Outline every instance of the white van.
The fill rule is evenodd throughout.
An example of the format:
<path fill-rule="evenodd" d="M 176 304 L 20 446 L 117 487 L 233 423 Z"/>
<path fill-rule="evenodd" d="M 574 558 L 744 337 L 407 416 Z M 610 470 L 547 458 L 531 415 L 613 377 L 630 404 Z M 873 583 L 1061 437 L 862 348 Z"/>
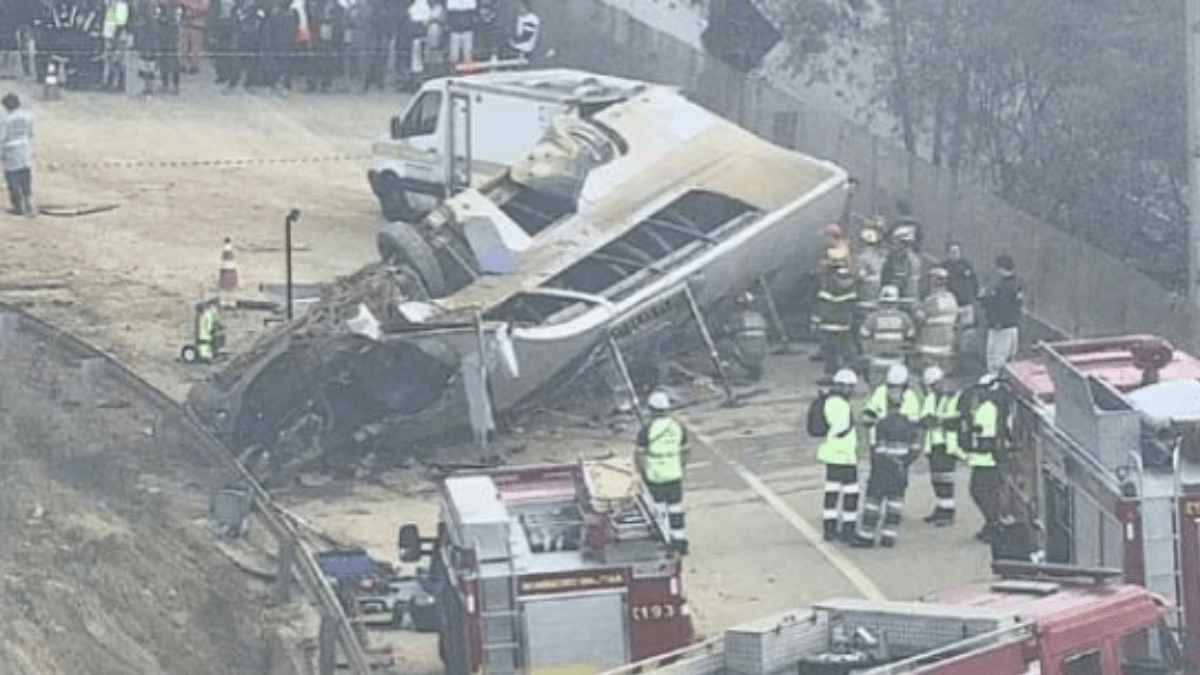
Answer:
<path fill-rule="evenodd" d="M 463 187 L 480 185 L 526 155 L 556 115 L 578 109 L 583 115 L 631 97 L 646 87 L 645 83 L 575 70 L 556 69 L 552 70 L 496 72 L 430 80 L 423 85 L 403 112 L 391 118 L 390 128 L 374 143 L 368 178 L 386 219 L 414 222 Z"/>

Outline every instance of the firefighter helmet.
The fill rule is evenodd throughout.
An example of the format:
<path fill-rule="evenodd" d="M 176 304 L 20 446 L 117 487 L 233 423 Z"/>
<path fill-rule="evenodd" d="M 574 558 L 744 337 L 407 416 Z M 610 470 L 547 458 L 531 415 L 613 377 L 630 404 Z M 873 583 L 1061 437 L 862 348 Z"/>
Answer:
<path fill-rule="evenodd" d="M 649 409 L 657 411 L 663 411 L 668 410 L 671 406 L 671 401 L 669 396 L 665 391 L 657 390 L 650 394 L 647 400 L 647 405 Z"/>
<path fill-rule="evenodd" d="M 901 386 L 907 384 L 909 374 L 906 366 L 897 363 L 889 366 L 886 373 L 885 381 L 888 386 Z"/>
<path fill-rule="evenodd" d="M 865 244 L 872 245 L 878 244 L 880 240 L 880 235 L 879 230 L 874 227 L 865 227 L 860 233 L 860 238 Z"/>
<path fill-rule="evenodd" d="M 832 380 L 833 384 L 838 385 L 853 386 L 858 383 L 858 378 L 854 371 L 846 368 L 844 368 L 837 371 L 834 375 Z"/>
<path fill-rule="evenodd" d="M 998 381 L 997 375 L 993 373 L 986 373 L 981 376 L 977 384 L 982 387 L 989 387 Z"/>
<path fill-rule="evenodd" d="M 880 289 L 879 298 L 880 302 L 898 302 L 900 297 L 898 288 L 893 285 L 885 285 Z"/>
<path fill-rule="evenodd" d="M 944 377 L 944 372 L 939 366 L 930 366 L 925 369 L 923 373 L 922 380 L 926 386 L 930 386 L 937 382 L 941 381 Z"/>
<path fill-rule="evenodd" d="M 949 279 L 949 272 L 943 267 L 938 267 L 931 268 L 928 275 L 931 283 L 938 286 L 945 285 Z"/>

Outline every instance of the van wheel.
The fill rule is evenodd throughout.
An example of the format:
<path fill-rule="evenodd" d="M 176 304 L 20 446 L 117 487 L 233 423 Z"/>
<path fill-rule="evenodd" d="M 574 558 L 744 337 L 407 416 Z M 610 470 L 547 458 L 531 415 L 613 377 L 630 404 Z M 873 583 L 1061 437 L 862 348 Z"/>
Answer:
<path fill-rule="evenodd" d="M 385 173 L 381 180 L 381 185 L 378 193 L 382 212 L 386 219 L 390 221 L 396 221 L 415 222 L 420 220 L 420 215 L 410 205 L 407 193 L 399 179 L 393 173 Z"/>
<path fill-rule="evenodd" d="M 436 257 L 431 248 L 408 222 L 390 222 L 382 225 L 377 236 L 377 247 L 383 261 L 393 267 L 409 267 L 420 279 L 429 297 L 441 297 L 445 292 L 445 279 Z"/>

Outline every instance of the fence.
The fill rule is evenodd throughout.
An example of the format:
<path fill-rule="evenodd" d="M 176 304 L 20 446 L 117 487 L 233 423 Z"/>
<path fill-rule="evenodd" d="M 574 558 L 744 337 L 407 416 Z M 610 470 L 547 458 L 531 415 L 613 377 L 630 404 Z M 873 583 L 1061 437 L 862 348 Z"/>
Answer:
<path fill-rule="evenodd" d="M 1194 351 L 1200 348 L 1200 313 L 1185 300 L 1112 256 L 1038 220 L 946 170 L 933 165 L 833 113 L 821 110 L 759 77 L 748 77 L 681 41 L 650 28 L 601 0 L 569 0 L 539 5 L 543 20 L 543 39 L 564 65 L 679 85 L 698 102 L 776 143 L 815 155 L 831 158 L 849 169 L 862 185 L 854 203 L 857 211 L 894 215 L 895 199 L 902 197 L 911 204 L 924 226 L 927 251 L 938 252 L 948 239 L 960 240 L 982 274 L 987 274 L 996 253 L 1011 252 L 1028 287 L 1026 307 L 1038 320 L 1069 335 L 1088 336 L 1150 330 Z"/>

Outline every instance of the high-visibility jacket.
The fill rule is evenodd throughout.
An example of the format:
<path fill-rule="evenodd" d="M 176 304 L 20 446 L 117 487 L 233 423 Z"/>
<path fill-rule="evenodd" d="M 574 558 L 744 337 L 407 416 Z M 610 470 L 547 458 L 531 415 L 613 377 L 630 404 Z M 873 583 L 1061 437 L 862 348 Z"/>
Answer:
<path fill-rule="evenodd" d="M 873 390 L 864 407 L 864 422 L 871 425 L 888 413 L 889 407 L 887 384 L 880 384 Z M 915 423 L 919 421 L 921 416 L 921 401 L 916 392 L 906 387 L 901 399 L 901 403 L 898 412 L 899 414 Z"/>
<path fill-rule="evenodd" d="M 931 356 L 949 356 L 953 354 L 957 336 L 958 304 L 950 290 L 942 289 L 933 292 L 922 301 L 917 311 L 919 318 L 920 328 L 915 340 L 915 351 L 920 354 Z"/>
<path fill-rule="evenodd" d="M 212 358 L 214 349 L 214 342 L 216 323 L 216 308 L 211 305 L 203 310 L 198 320 L 196 339 L 196 344 L 199 355 L 203 358 Z"/>
<path fill-rule="evenodd" d="M 877 359 L 895 360 L 903 357 L 908 343 L 914 337 L 915 329 L 914 323 L 907 313 L 897 307 L 884 307 L 868 315 L 864 321 L 860 330 L 860 337 L 869 343 L 863 347 L 871 357 Z"/>
<path fill-rule="evenodd" d="M 983 396 L 970 413 L 973 438 L 971 450 L 966 453 L 966 464 L 973 468 L 990 468 L 996 466 L 996 453 L 998 449 L 998 424 L 999 406 L 989 397 Z"/>
<path fill-rule="evenodd" d="M 931 391 L 926 394 L 922 405 L 921 420 L 925 428 L 923 447 L 926 452 L 931 452 L 933 447 L 937 445 L 945 446 L 945 453 L 956 458 L 965 459 L 958 441 L 958 411 L 959 393 L 939 393 Z"/>
<path fill-rule="evenodd" d="M 835 394 L 830 394 L 825 398 L 823 412 L 828 429 L 818 448 L 817 459 L 821 463 L 835 465 L 858 465 L 857 451 L 858 441 L 850 403 L 845 397 Z"/>
<path fill-rule="evenodd" d="M 841 275 L 834 273 L 827 273 L 824 278 L 818 296 L 816 311 L 817 329 L 823 332 L 848 332 L 852 329 L 858 297 L 857 283 L 852 275 Z"/>
<path fill-rule="evenodd" d="M 644 448 L 643 477 L 647 483 L 659 484 L 682 480 L 684 474 L 683 459 L 683 450 L 686 440 L 686 432 L 681 424 L 669 416 L 660 416 L 650 422 L 639 436 L 639 446 Z"/>

